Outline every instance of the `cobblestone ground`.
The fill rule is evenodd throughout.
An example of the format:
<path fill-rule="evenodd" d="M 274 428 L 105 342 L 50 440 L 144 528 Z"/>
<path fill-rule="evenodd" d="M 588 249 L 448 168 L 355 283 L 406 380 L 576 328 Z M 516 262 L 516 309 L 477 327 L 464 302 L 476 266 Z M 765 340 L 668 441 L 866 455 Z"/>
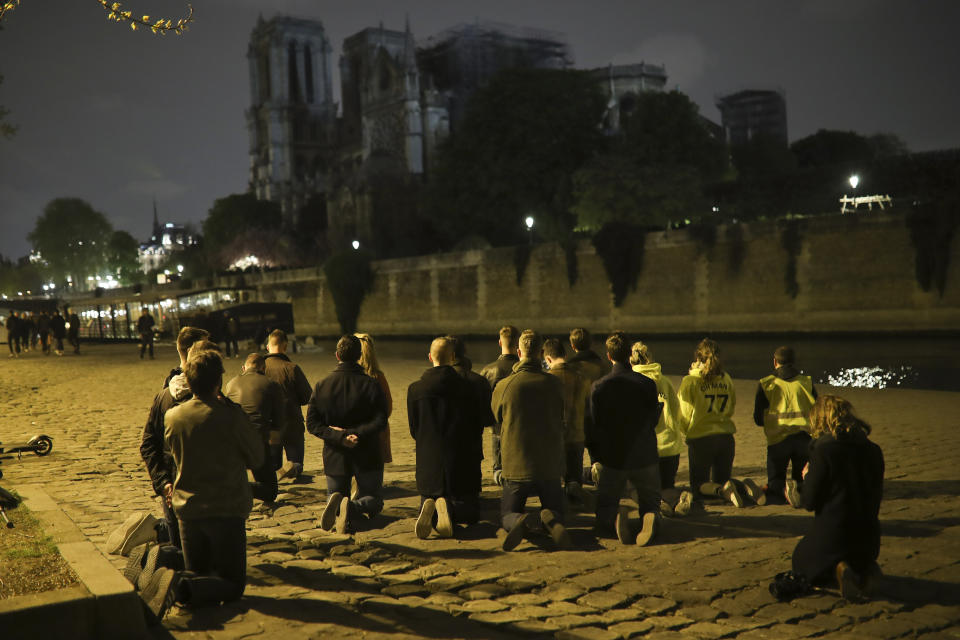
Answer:
<path fill-rule="evenodd" d="M 711 506 L 700 516 L 665 521 L 656 545 L 638 549 L 592 535 L 593 516 L 585 510 L 568 514 L 576 551 L 554 552 L 547 537 L 531 537 L 510 553 L 502 553 L 496 523 L 499 489 L 485 481 L 483 522 L 449 540 L 418 540 L 412 531 L 418 503 L 414 482 L 414 452 L 405 417 L 405 390 L 427 363 L 387 358 L 382 363 L 393 390 L 395 412 L 391 419 L 395 462 L 386 468 L 386 509 L 370 529 L 345 538 L 320 531 L 315 524 L 326 498 L 319 440 L 308 435 L 306 474 L 298 484 L 284 482 L 275 507 L 257 506 L 248 523 L 248 586 L 243 601 L 212 610 L 172 610 L 154 636 L 182 638 L 303 637 L 433 637 L 682 638 L 921 637 L 960 637 L 960 476 L 955 465 L 960 443 L 960 393 L 905 390 L 840 390 L 875 427 L 874 439 L 884 448 L 887 464 L 880 563 L 885 573 L 879 596 L 867 604 L 848 604 L 831 590 L 787 604 L 776 603 L 767 588 L 775 573 L 788 569 L 792 548 L 811 522 L 811 515 L 783 506 L 742 508 Z M 92 541 L 101 545 L 132 510 L 159 510 L 138 452 L 139 436 L 153 396 L 176 357 L 171 347 L 159 347 L 157 361 L 139 361 L 134 346 L 90 345 L 82 356 L 44 357 L 32 352 L 0 368 L 0 439 L 8 444 L 41 432 L 54 438 L 54 452 L 47 458 L 4 459 L 5 486 L 39 481 Z M 736 477 L 764 478 L 765 442 L 750 418 L 755 381 L 738 381 Z M 333 368 L 332 355 L 318 351 L 294 356 L 313 383 Z M 231 360 L 227 368 L 238 372 L 240 360 Z M 119 568 L 126 560 L 110 556 Z M 687 479 L 685 462 L 678 479 Z"/>

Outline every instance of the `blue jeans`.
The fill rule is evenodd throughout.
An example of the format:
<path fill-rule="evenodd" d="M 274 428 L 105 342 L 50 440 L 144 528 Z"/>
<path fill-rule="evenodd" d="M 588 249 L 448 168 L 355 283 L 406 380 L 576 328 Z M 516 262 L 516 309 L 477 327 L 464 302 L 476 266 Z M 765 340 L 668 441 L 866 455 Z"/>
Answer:
<path fill-rule="evenodd" d="M 640 513 L 659 513 L 660 497 L 660 467 L 658 462 L 645 467 L 622 470 L 612 468 L 604 464 L 600 465 L 597 492 L 596 515 L 598 528 L 613 529 L 621 497 L 628 481 L 633 485 L 637 492 Z"/>
<path fill-rule="evenodd" d="M 540 500 L 542 509 L 549 509 L 556 514 L 561 523 L 565 519 L 565 503 L 560 477 L 550 480 L 516 481 L 504 479 L 501 502 L 501 519 L 502 527 L 509 531 L 524 512 L 527 498 L 532 495 L 537 495 Z"/>
<path fill-rule="evenodd" d="M 383 483 L 383 468 L 375 470 L 356 472 L 350 475 L 326 476 L 328 496 L 337 492 L 348 498 L 351 492 L 351 477 L 357 477 L 358 497 L 351 501 L 351 509 L 356 512 L 362 513 L 369 517 L 375 516 L 382 511 L 384 503 L 381 494 Z"/>

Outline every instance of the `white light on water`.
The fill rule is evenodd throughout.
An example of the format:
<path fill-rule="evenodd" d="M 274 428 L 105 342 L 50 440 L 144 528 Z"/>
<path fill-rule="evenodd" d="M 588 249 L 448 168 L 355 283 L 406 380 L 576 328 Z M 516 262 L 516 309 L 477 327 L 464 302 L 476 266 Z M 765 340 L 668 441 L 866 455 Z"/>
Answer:
<path fill-rule="evenodd" d="M 893 386 L 898 386 L 917 377 L 917 373 L 911 366 L 902 366 L 897 369 L 887 369 L 877 366 L 872 367 L 858 367 L 841 370 L 835 374 L 828 374 L 825 381 L 832 386 L 881 389 Z"/>

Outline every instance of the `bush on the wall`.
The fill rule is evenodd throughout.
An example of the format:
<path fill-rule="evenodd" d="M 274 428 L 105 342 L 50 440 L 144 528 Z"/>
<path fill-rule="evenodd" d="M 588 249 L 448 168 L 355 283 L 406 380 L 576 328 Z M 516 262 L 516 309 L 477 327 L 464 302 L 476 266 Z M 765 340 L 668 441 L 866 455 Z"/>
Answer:
<path fill-rule="evenodd" d="M 576 284 L 579 275 L 578 268 L 578 258 L 577 254 L 578 240 L 576 236 L 570 235 L 560 243 L 565 255 L 566 272 L 569 285 L 571 288 Z"/>
<path fill-rule="evenodd" d="M 735 275 L 739 274 L 746 256 L 747 246 L 744 237 L 742 224 L 729 224 L 726 228 L 726 233 L 725 237 L 728 245 L 728 259 L 727 264 L 729 272 Z"/>
<path fill-rule="evenodd" d="M 797 259 L 801 251 L 802 243 L 800 220 L 794 218 L 781 220 L 780 226 L 780 242 L 787 254 L 787 261 L 784 274 L 785 292 L 792 298 L 796 298 L 799 292 L 799 284 L 797 278 Z"/>
<path fill-rule="evenodd" d="M 514 247 L 513 257 L 517 287 L 521 286 L 531 257 L 532 250 L 532 246 L 528 244 L 521 244 Z"/>
<path fill-rule="evenodd" d="M 918 283 L 924 291 L 929 291 L 934 285 L 942 297 L 945 288 L 950 256 L 950 248 L 960 217 L 960 207 L 956 201 L 915 205 L 905 218 L 915 252 L 915 275 Z"/>
<path fill-rule="evenodd" d="M 365 297 L 373 289 L 374 273 L 371 265 L 372 256 L 364 250 L 345 250 L 332 255 L 323 265 L 327 284 L 332 294 L 337 318 L 343 332 L 349 334 L 355 332 L 361 305 Z"/>
<path fill-rule="evenodd" d="M 603 264 L 613 292 L 615 306 L 620 307 L 625 299 L 629 290 L 635 290 L 643 266 L 646 232 L 638 226 L 622 222 L 613 222 L 605 225 L 593 236 L 593 244 Z"/>

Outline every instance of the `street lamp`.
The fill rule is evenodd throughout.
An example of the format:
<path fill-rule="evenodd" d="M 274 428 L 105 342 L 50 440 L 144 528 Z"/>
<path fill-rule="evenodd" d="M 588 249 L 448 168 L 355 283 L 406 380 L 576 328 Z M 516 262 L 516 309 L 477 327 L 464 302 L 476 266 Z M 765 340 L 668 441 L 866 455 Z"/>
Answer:
<path fill-rule="evenodd" d="M 352 246 L 354 250 L 358 250 L 360 246 L 360 244 L 358 240 L 353 240 L 352 242 Z"/>
<path fill-rule="evenodd" d="M 531 246 L 533 243 L 533 236 L 534 218 L 531 216 L 527 216 L 525 219 L 525 224 L 527 228 L 529 235 L 529 242 Z"/>
<path fill-rule="evenodd" d="M 860 181 L 859 175 L 854 174 L 849 177 L 848 181 L 852 189 L 856 189 Z"/>

